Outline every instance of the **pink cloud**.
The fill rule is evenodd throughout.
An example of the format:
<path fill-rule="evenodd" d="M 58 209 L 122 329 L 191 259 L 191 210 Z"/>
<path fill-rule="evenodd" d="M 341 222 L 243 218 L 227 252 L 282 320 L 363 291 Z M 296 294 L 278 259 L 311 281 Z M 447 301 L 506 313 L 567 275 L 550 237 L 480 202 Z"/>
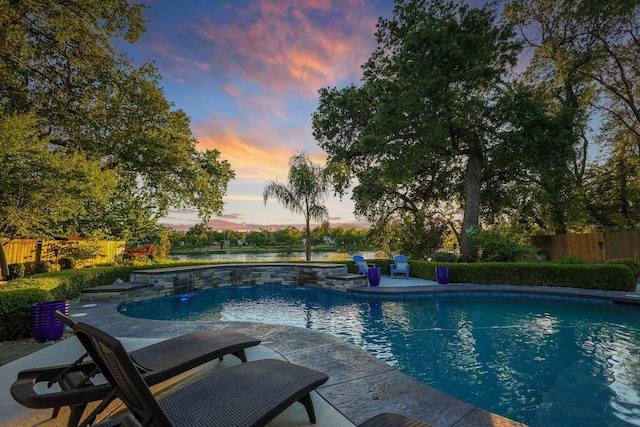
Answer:
<path fill-rule="evenodd" d="M 276 230 L 291 227 L 302 230 L 306 227 L 303 223 L 293 224 L 270 224 L 238 223 L 221 219 L 212 219 L 208 224 L 213 230 L 220 231 L 226 230 L 245 231 L 258 231 L 262 229 L 272 230 Z M 331 223 L 332 228 L 340 227 L 344 229 L 354 228 L 361 229 L 365 229 L 369 228 L 371 224 L 363 221 L 354 221 L 356 222 Z M 318 226 L 320 224 L 313 224 L 312 227 Z"/>
<path fill-rule="evenodd" d="M 223 214 L 216 217 L 220 219 L 234 220 L 238 220 L 243 218 L 247 216 L 244 214 Z"/>
<path fill-rule="evenodd" d="M 176 214 L 193 215 L 197 215 L 198 213 L 199 212 L 195 209 L 169 209 L 168 211 L 169 215 Z"/>
<path fill-rule="evenodd" d="M 263 224 L 247 221 L 242 221 L 248 216 L 241 213 L 229 213 L 212 218 L 208 224 L 213 230 L 220 231 L 224 230 L 247 231 L 256 231 L 263 229 L 276 230 L 289 227 L 293 227 L 301 230 L 304 229 L 304 223 L 300 222 L 290 223 L 277 223 Z M 185 231 L 197 224 L 202 222 L 195 217 L 195 214 L 191 210 L 172 210 L 176 217 L 172 216 L 163 219 L 161 223 L 166 226 L 174 229 L 178 231 Z M 353 228 L 360 229 L 368 229 L 371 225 L 368 221 L 349 220 L 339 217 L 330 217 L 330 223 L 332 228 L 341 227 L 345 229 Z M 175 218 L 187 215 L 194 215 L 194 220 L 189 222 Z M 321 224 L 312 223 L 312 227 L 316 227 Z"/>
<path fill-rule="evenodd" d="M 223 89 L 225 93 L 235 98 L 237 98 L 241 96 L 241 92 L 240 91 L 237 87 L 228 85 L 225 85 Z"/>
<path fill-rule="evenodd" d="M 368 58 L 374 47 L 374 34 L 377 15 L 362 1 L 341 2 L 323 1 L 265 1 L 250 4 L 240 12 L 241 16 L 221 24 L 215 23 L 208 17 L 203 18 L 195 30 L 201 38 L 211 45 L 212 55 L 225 60 L 217 60 L 214 69 L 221 67 L 229 68 L 271 92 L 292 90 L 299 95 L 314 97 L 319 88 L 336 84 L 342 79 L 359 78 L 361 71 L 360 66 Z M 220 52 L 229 52 L 221 57 Z"/>

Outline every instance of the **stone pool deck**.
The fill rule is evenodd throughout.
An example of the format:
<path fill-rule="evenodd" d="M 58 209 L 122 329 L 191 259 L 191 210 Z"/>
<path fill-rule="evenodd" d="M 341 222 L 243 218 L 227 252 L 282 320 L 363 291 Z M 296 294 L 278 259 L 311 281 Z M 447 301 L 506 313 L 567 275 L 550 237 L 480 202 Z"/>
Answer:
<path fill-rule="evenodd" d="M 403 374 L 359 348 L 329 334 L 296 327 L 243 322 L 198 322 L 142 320 L 127 317 L 116 311 L 120 301 L 76 301 L 71 304 L 70 315 L 77 321 L 86 321 L 120 338 L 130 350 L 156 341 L 199 330 L 218 329 L 234 329 L 262 339 L 261 345 L 247 352 L 249 360 L 270 357 L 280 358 L 327 373 L 331 379 L 312 395 L 318 415 L 318 426 L 352 427 L 381 412 L 399 413 L 425 421 L 439 427 L 522 426 L 522 424 L 488 412 L 450 396 Z M 349 290 L 358 293 L 389 294 L 409 297 L 414 294 L 481 293 L 492 294 L 527 293 L 533 296 L 539 295 L 572 298 L 606 299 L 629 304 L 640 304 L 640 294 L 616 292 L 587 291 L 571 289 L 470 285 L 461 284 L 439 285 L 435 282 L 412 278 L 407 279 L 383 277 L 379 287 L 355 287 Z M 68 411 L 63 409 L 57 419 L 50 419 L 50 410 L 33 410 L 20 406 L 9 396 L 9 387 L 20 370 L 40 366 L 47 366 L 75 359 L 82 351 L 75 338 L 69 338 L 43 350 L 0 367 L 0 382 L 5 385 L 0 389 L 0 426 L 65 426 Z M 228 356 L 223 362 L 214 361 L 153 392 L 162 393 L 193 379 L 238 362 Z M 296 404 L 268 425 L 273 427 L 310 425 L 301 406 Z M 110 409 L 116 413 L 123 409 L 114 404 Z"/>

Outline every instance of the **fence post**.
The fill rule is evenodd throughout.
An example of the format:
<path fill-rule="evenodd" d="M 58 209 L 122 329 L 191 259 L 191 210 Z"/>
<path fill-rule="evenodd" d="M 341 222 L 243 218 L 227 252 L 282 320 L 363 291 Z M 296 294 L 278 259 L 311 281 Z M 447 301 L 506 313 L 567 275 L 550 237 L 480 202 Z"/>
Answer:
<path fill-rule="evenodd" d="M 43 244 L 42 240 L 38 240 L 36 243 L 35 254 L 35 263 L 39 263 L 41 261 L 42 249 Z"/>

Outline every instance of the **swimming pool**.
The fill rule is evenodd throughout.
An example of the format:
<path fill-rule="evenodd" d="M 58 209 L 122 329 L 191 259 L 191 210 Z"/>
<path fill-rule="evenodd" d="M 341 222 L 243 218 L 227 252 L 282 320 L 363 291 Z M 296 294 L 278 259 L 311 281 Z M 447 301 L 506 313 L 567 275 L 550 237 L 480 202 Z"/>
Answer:
<path fill-rule="evenodd" d="M 533 426 L 627 426 L 640 424 L 640 308 L 629 306 L 531 298 L 423 297 L 405 298 L 362 296 L 302 287 L 264 286 L 220 288 L 126 305 L 120 309 L 126 316 L 165 320 L 204 320 L 249 321 L 290 325 L 325 331 L 363 348 L 406 374 L 479 407 Z"/>

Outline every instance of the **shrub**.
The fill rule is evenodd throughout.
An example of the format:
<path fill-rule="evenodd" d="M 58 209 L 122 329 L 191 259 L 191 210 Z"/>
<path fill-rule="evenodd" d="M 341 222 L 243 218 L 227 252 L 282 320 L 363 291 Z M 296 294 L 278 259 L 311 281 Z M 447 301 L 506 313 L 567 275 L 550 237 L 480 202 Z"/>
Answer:
<path fill-rule="evenodd" d="M 112 284 L 116 279 L 129 280 L 131 271 L 140 269 L 140 266 L 111 266 L 88 269 L 77 269 L 58 271 L 26 277 L 8 282 L 0 286 L 0 340 L 12 340 L 17 338 L 30 336 L 30 306 L 35 303 L 56 300 L 69 300 L 78 298 L 82 289 L 89 287 Z M 159 268 L 174 266 L 175 264 L 168 263 L 154 267 Z M 180 265 L 193 265 L 199 263 L 184 263 Z"/>
<path fill-rule="evenodd" d="M 629 267 L 637 282 L 640 277 L 640 261 L 635 260 L 630 258 L 625 258 L 621 259 L 610 259 L 606 261 L 606 264 L 610 264 L 625 265 Z"/>
<path fill-rule="evenodd" d="M 435 273 L 435 266 L 448 266 L 450 273 L 450 283 L 495 284 L 529 286 L 547 286 L 631 292 L 635 290 L 636 284 L 629 268 L 618 265 L 584 264 L 573 265 L 569 264 L 528 262 L 508 263 L 443 263 L 419 261 L 411 261 L 411 276 L 429 280 L 436 280 Z"/>
<path fill-rule="evenodd" d="M 11 280 L 19 279 L 24 277 L 25 275 L 26 268 L 25 264 L 21 263 L 14 263 L 16 264 L 12 264 L 8 265 L 9 274 L 8 279 Z"/>
<path fill-rule="evenodd" d="M 74 242 L 65 246 L 60 249 L 60 256 L 63 258 L 72 258 L 76 264 L 84 261 L 93 259 L 100 256 L 100 247 L 98 243 L 89 241 L 90 242 Z"/>
<path fill-rule="evenodd" d="M 60 258 L 58 262 L 60 266 L 61 270 L 65 270 L 74 269 L 76 266 L 76 262 L 74 258 L 70 256 L 66 256 L 68 257 L 64 257 Z"/>
<path fill-rule="evenodd" d="M 153 259 L 153 257 L 157 252 L 157 248 L 155 244 L 151 243 L 140 246 L 136 246 L 126 247 L 124 253 L 124 258 L 129 260 L 148 259 Z"/>
<path fill-rule="evenodd" d="M 10 282 L 1 288 L 0 295 L 0 340 L 10 340 L 30 336 L 30 306 L 35 303 L 54 300 L 70 300 L 78 297 L 81 290 L 87 287 L 111 284 L 118 278 L 128 280 L 132 267 L 107 267 L 88 269 L 59 271 L 31 276 Z"/>
<path fill-rule="evenodd" d="M 30 321 L 32 304 L 53 299 L 48 291 L 37 289 L 25 289 L 5 292 L 0 292 L 0 340 L 4 341 L 30 337 L 31 333 Z"/>
<path fill-rule="evenodd" d="M 448 252 L 437 252 L 432 255 L 431 261 L 436 262 L 447 262 L 451 263 L 456 262 L 458 258 L 455 254 Z"/>
<path fill-rule="evenodd" d="M 580 258 L 572 256 L 568 256 L 558 261 L 559 263 L 564 264 L 585 264 L 588 263 L 584 260 Z"/>
<path fill-rule="evenodd" d="M 162 234 L 160 237 L 159 242 L 157 246 L 157 257 L 158 257 L 162 259 L 166 259 L 169 257 L 169 253 L 171 248 L 171 242 L 167 234 Z"/>
<path fill-rule="evenodd" d="M 34 269 L 34 274 L 38 274 L 47 273 L 55 270 L 53 261 L 40 261 L 35 264 Z"/>
<path fill-rule="evenodd" d="M 481 257 L 482 261 L 493 262 L 515 262 L 524 260 L 533 252 L 533 248 L 525 242 L 523 236 L 517 232 L 511 229 L 501 228 L 495 228 L 488 230 L 483 230 L 474 236 L 474 242 L 476 246 L 482 253 Z"/>

